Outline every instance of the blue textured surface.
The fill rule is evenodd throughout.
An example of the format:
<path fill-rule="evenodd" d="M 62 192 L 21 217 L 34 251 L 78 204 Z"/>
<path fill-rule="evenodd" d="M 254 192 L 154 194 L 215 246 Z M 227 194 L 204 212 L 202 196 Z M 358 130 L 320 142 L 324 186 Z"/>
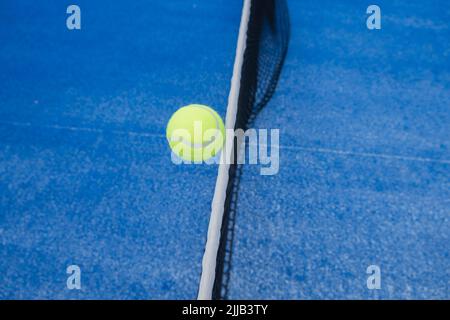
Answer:
<path fill-rule="evenodd" d="M 196 298 L 201 264 L 217 168 L 213 166 L 174 166 L 165 139 L 165 126 L 171 114 L 179 107 L 191 103 L 210 104 L 224 117 L 229 88 L 241 11 L 241 1 L 77 1 L 82 11 L 82 31 L 66 30 L 66 4 L 48 0 L 30 1 L 13 0 L 0 3 L 0 219 L 0 298 L 110 298 L 127 299 Z M 82 272 L 82 291 L 66 289 L 66 267 L 72 264 L 80 265 Z"/>
<path fill-rule="evenodd" d="M 229 298 L 321 299 L 326 298 L 343 299 L 446 298 L 450 297 L 450 83 L 450 8 L 446 1 L 377 1 L 382 10 L 382 31 L 368 31 L 365 24 L 365 10 L 367 3 L 363 1 L 303 1 L 291 0 L 292 36 L 288 57 L 276 95 L 256 121 L 256 126 L 263 128 L 280 128 L 281 150 L 280 174 L 272 177 L 258 176 L 259 168 L 250 165 L 244 168 L 237 211 L 236 229 Z M 366 288 L 366 268 L 373 264 L 380 266 L 382 274 L 382 289 L 371 291 Z"/>
<path fill-rule="evenodd" d="M 228 94 L 242 1 L 208 0 L 136 1 L 76 1 L 82 7 L 83 31 L 70 32 L 65 28 L 66 4 L 48 0 L 35 1 L 9 0 L 0 3 L 0 298 L 50 298 L 183 299 L 196 297 L 210 208 L 217 168 L 213 166 L 176 166 L 171 163 L 164 135 L 166 122 L 177 107 L 193 102 L 209 104 L 223 116 Z M 341 298 L 449 298 L 450 260 L 450 125 L 450 9 L 446 1 L 379 1 L 383 15 L 383 30 L 370 32 L 365 27 L 365 1 L 311 1 L 291 0 L 292 38 L 286 65 L 275 97 L 257 119 L 258 128 L 281 128 L 281 173 L 272 177 L 260 177 L 258 166 L 245 166 L 240 192 L 229 298 Z M 82 269 L 82 291 L 66 290 L 66 266 L 77 263 Z M 382 290 L 366 290 L 366 268 L 375 263 L 382 269 Z"/>

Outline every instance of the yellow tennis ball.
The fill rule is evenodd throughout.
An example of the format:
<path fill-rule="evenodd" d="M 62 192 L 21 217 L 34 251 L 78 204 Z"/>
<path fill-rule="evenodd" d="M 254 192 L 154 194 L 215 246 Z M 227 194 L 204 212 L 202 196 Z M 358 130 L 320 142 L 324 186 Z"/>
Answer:
<path fill-rule="evenodd" d="M 172 152 L 182 159 L 189 161 L 198 162 L 205 161 L 215 156 L 223 147 L 225 136 L 225 128 L 222 120 L 218 113 L 208 106 L 197 104 L 192 104 L 181 108 L 173 114 L 168 123 L 166 131 L 166 135 Z"/>

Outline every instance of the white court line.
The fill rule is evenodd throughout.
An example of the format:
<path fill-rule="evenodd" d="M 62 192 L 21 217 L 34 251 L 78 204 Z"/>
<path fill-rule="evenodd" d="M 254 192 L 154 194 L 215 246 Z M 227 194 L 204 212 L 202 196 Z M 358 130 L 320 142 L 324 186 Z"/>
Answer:
<path fill-rule="evenodd" d="M 279 150 L 283 149 L 300 151 L 312 153 L 324 153 L 348 156 L 366 157 L 392 160 L 411 161 L 446 164 L 450 164 L 450 159 L 437 159 L 421 157 L 407 156 L 391 154 L 350 151 L 326 148 L 316 148 L 297 146 L 287 146 L 279 145 Z M 141 137 L 161 138 L 166 139 L 166 135 L 144 132 L 118 130 L 107 130 L 84 127 L 65 126 L 55 125 L 37 125 L 25 122 L 10 122 L 0 121 L 1 124 L 23 127 L 37 127 L 49 129 L 73 131 L 76 132 L 91 132 L 101 134 L 108 133 L 112 133 L 120 135 L 125 135 Z M 261 145 L 269 149 L 271 145 Z"/>
<path fill-rule="evenodd" d="M 16 126 L 22 127 L 39 128 L 59 130 L 63 130 L 77 132 L 90 132 L 100 134 L 111 133 L 119 135 L 125 135 L 143 137 L 150 137 L 165 138 L 165 135 L 145 132 L 130 131 L 120 130 L 114 130 L 116 129 L 108 130 L 100 129 L 85 127 L 65 126 L 55 125 L 38 125 L 27 122 L 10 122 L 0 121 L 0 124 Z"/>
<path fill-rule="evenodd" d="M 296 146 L 280 146 L 280 149 L 284 149 L 302 151 L 313 153 L 324 153 L 340 155 L 349 156 L 368 157 L 385 159 L 392 160 L 412 161 L 423 162 L 437 163 L 446 164 L 450 164 L 450 160 L 444 159 L 443 160 L 430 158 L 418 157 L 397 155 L 380 153 L 355 152 L 351 151 L 339 150 L 335 149 L 319 148 L 312 148 Z"/>

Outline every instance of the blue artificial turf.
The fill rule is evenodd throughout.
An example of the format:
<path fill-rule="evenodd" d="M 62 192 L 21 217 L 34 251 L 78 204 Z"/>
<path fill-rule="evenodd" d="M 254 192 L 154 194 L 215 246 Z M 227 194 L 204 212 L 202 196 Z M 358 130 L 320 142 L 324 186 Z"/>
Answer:
<path fill-rule="evenodd" d="M 280 128 L 280 173 L 273 177 L 259 176 L 259 167 L 248 165 L 244 167 L 239 194 L 228 298 L 238 299 L 448 299 L 450 295 L 449 281 L 450 249 L 450 66 L 449 25 L 450 13 L 446 1 L 378 1 L 382 11 L 382 30 L 369 32 L 365 23 L 367 3 L 359 1 L 302 1 L 290 0 L 292 32 L 289 52 L 277 91 L 273 99 L 256 120 L 256 128 Z M 369 265 L 378 265 L 381 269 L 381 290 L 368 290 L 366 269 Z"/>
<path fill-rule="evenodd" d="M 191 103 L 202 103 L 212 106 L 224 117 L 230 84 L 242 4 L 237 1 L 77 1 L 82 13 L 82 30 L 66 30 L 66 4 L 47 0 L 33 2 L 13 0 L 0 3 L 0 66 L 0 204 L 0 299 L 76 298 L 81 299 L 195 299 L 197 294 L 201 264 L 217 170 L 217 166 L 177 166 L 172 163 L 165 137 L 165 126 L 172 113 L 182 106 Z M 82 290 L 68 290 L 66 286 L 66 266 L 80 265 L 82 273 Z"/>

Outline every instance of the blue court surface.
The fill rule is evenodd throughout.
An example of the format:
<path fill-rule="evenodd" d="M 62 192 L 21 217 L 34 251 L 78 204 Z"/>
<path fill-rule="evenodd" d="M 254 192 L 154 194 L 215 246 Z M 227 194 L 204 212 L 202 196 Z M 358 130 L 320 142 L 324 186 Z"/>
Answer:
<path fill-rule="evenodd" d="M 3 0 L 0 7 L 0 299 L 196 299 L 218 169 L 218 165 L 174 165 L 165 136 L 167 120 L 180 107 L 194 102 L 211 106 L 225 119 L 242 12 L 242 0 L 75 1 L 82 11 L 82 30 L 66 29 L 67 3 L 45 0 Z M 367 1 L 289 0 L 291 35 L 287 57 L 274 96 L 256 119 L 254 128 L 280 129 L 280 170 L 276 176 L 260 176 L 260 166 L 244 166 L 239 188 L 226 299 L 450 299 L 450 67 L 450 7 L 446 0 L 377 1 L 382 11 L 382 30 L 367 30 Z M 81 290 L 68 290 L 66 269 L 73 264 L 81 267 Z M 368 290 L 366 269 L 373 264 L 381 269 L 381 289 Z"/>

